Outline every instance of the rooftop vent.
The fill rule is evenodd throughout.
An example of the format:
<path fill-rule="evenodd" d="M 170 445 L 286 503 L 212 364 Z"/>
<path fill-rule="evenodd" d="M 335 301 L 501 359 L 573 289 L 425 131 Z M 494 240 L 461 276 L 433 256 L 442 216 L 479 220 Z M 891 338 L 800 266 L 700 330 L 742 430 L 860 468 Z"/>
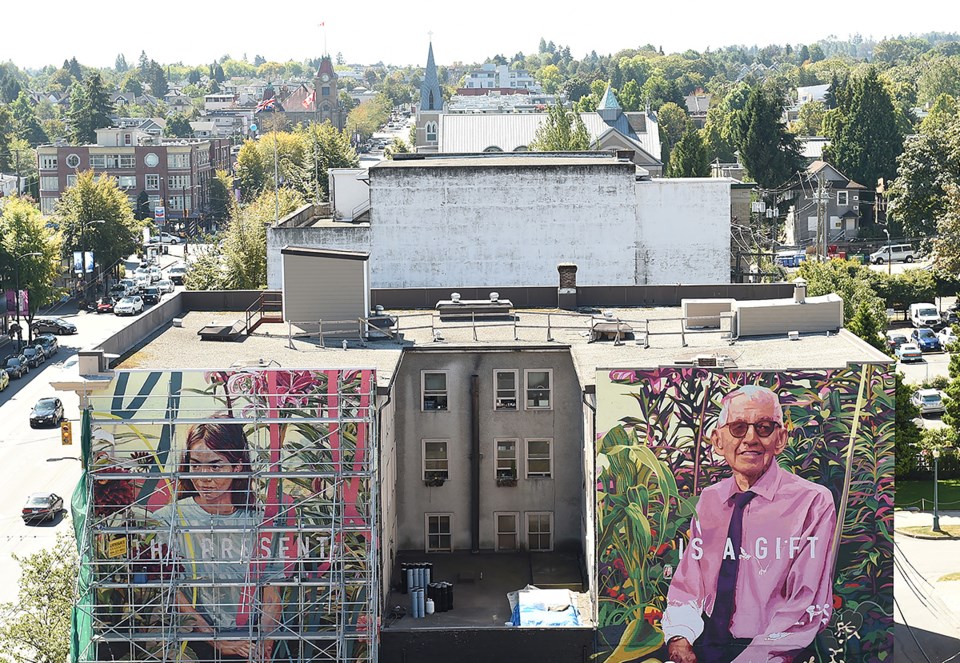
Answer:
<path fill-rule="evenodd" d="M 787 334 L 788 340 L 795 341 L 799 341 L 800 339 L 800 333 L 801 332 L 793 330 L 795 331 L 789 331 Z"/>
<path fill-rule="evenodd" d="M 454 303 L 460 303 L 461 299 L 461 296 L 459 292 L 453 292 L 451 295 L 451 301 Z"/>
<path fill-rule="evenodd" d="M 489 297 L 491 302 L 497 302 L 499 299 L 499 293 L 495 291 L 490 293 Z"/>
<path fill-rule="evenodd" d="M 795 287 L 794 294 L 794 301 L 798 304 L 804 304 L 806 301 L 806 295 L 807 283 L 805 279 L 801 278 L 797 278 L 794 282 Z"/>
<path fill-rule="evenodd" d="M 613 310 L 608 310 L 603 311 L 604 318 L 609 321 L 611 321 L 615 319 L 615 314 Z"/>

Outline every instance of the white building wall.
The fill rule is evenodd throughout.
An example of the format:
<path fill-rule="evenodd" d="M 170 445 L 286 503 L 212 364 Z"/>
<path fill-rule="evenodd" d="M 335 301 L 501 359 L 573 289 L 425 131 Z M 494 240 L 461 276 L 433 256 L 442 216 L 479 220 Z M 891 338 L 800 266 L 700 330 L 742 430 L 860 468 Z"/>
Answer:
<path fill-rule="evenodd" d="M 636 233 L 636 246 L 637 284 L 705 284 L 730 282 L 730 194 L 731 180 L 720 178 L 675 178 L 637 182 L 635 187 L 637 216 Z"/>
<path fill-rule="evenodd" d="M 331 202 L 334 207 L 335 218 L 349 221 L 366 208 L 370 198 L 369 187 L 365 180 L 368 170 L 359 168 L 351 169 L 339 168 L 328 170 L 328 179 Z"/>
<path fill-rule="evenodd" d="M 596 166 L 462 167 L 370 167 L 372 248 L 371 253 L 372 287 L 495 286 L 556 285 L 558 262 L 574 262 L 579 265 L 578 282 L 587 285 L 635 283 L 633 238 L 636 221 L 633 191 L 633 164 L 611 163 Z"/>

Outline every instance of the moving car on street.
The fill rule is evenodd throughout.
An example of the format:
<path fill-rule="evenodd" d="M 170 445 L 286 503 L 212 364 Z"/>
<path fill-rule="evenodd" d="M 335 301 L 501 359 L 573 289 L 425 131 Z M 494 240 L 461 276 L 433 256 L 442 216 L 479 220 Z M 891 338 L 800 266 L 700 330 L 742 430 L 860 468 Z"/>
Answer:
<path fill-rule="evenodd" d="M 175 289 L 175 286 L 171 279 L 161 279 L 155 284 L 158 289 L 164 294 L 174 293 Z"/>
<path fill-rule="evenodd" d="M 53 520 L 63 509 L 64 503 L 63 499 L 54 493 L 46 492 L 48 493 L 36 493 L 29 496 L 25 505 L 22 510 L 22 518 L 25 524 L 35 521 L 42 521 L 48 519 Z"/>
<path fill-rule="evenodd" d="M 141 313 L 144 308 L 144 302 L 142 298 L 138 296 L 131 296 L 124 298 L 114 305 L 114 312 L 116 316 L 127 315 L 135 315 Z"/>
<path fill-rule="evenodd" d="M 921 415 L 943 413 L 945 409 L 943 401 L 943 393 L 936 389 L 920 389 L 912 395 L 911 401 L 919 410 Z"/>
<path fill-rule="evenodd" d="M 142 298 L 145 305 L 151 305 L 159 303 L 162 294 L 158 287 L 152 286 L 145 289 Z"/>
<path fill-rule="evenodd" d="M 35 405 L 30 415 L 30 424 L 31 428 L 36 428 L 43 425 L 52 426 L 59 426 L 64 419 L 64 410 L 63 405 L 59 398 L 51 397 L 41 398 Z"/>
<path fill-rule="evenodd" d="M 100 299 L 97 304 L 97 314 L 106 313 L 113 313 L 114 301 L 112 297 L 107 296 Z"/>
<path fill-rule="evenodd" d="M 51 333 L 61 335 L 73 334 L 77 333 L 77 326 L 61 318 L 41 318 L 35 320 L 33 324 L 33 329 L 34 333 Z"/>
<path fill-rule="evenodd" d="M 149 243 L 153 244 L 157 243 L 168 244 L 179 244 L 181 241 L 179 237 L 166 232 L 162 232 L 158 235 L 151 235 Z"/>
<path fill-rule="evenodd" d="M 175 285 L 183 285 L 184 280 L 187 269 L 184 265 L 174 265 L 167 270 L 168 277 Z"/>

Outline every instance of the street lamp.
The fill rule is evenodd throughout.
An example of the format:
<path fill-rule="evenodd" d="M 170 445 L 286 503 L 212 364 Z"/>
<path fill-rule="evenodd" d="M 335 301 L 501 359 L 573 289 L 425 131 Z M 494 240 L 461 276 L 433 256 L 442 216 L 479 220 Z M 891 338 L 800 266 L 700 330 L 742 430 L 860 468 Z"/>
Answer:
<path fill-rule="evenodd" d="M 934 464 L 934 493 L 933 499 L 934 505 L 933 524 L 932 531 L 940 532 L 939 514 L 938 507 L 938 461 L 940 454 L 940 450 L 937 448 L 933 448 L 932 453 Z"/>
<path fill-rule="evenodd" d="M 888 254 L 887 259 L 888 272 L 888 276 L 890 276 L 892 272 L 891 260 L 892 254 L 892 247 L 890 241 L 890 235 L 889 231 L 887 227 L 882 227 L 883 230 L 886 236 L 887 242 L 887 250 Z"/>
<path fill-rule="evenodd" d="M 27 257 L 42 256 L 42 252 L 30 252 L 15 256 L 14 261 L 15 285 L 15 295 L 16 321 L 18 329 L 18 346 L 22 341 L 22 329 L 20 325 L 20 313 L 21 305 L 19 275 L 19 264 L 20 260 Z M 28 340 L 32 340 L 32 332 L 28 329 Z"/>

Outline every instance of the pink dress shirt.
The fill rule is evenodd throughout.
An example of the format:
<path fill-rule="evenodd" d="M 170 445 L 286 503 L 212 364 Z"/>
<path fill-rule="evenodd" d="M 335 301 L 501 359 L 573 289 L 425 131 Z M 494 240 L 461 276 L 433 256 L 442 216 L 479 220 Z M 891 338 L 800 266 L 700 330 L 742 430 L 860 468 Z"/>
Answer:
<path fill-rule="evenodd" d="M 758 495 L 745 507 L 736 591 L 736 600 L 730 630 L 732 637 L 751 639 L 751 643 L 734 663 L 755 663 L 792 660 L 789 653 L 806 648 L 829 622 L 832 614 L 832 570 L 831 547 L 836 524 L 836 508 L 830 490 L 781 469 L 775 462 L 750 489 Z M 681 635 L 693 643 L 704 629 L 703 615 L 713 614 L 718 575 L 724 555 L 734 554 L 731 544 L 727 544 L 727 533 L 733 509 L 731 498 L 740 489 L 732 476 L 704 490 L 701 494 L 683 555 L 669 588 L 662 624 L 665 640 Z"/>

